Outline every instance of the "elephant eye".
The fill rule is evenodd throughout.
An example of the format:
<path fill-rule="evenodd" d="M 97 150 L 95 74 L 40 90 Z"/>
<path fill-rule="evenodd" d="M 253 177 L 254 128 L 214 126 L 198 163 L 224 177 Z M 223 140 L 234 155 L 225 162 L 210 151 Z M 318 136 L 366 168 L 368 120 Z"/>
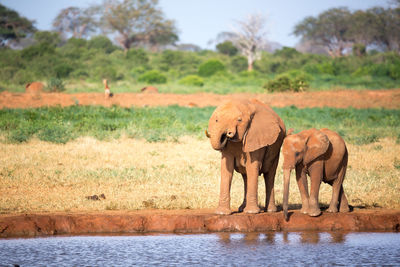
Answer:
<path fill-rule="evenodd" d="M 299 156 L 300 152 L 295 152 L 295 157 Z"/>
<path fill-rule="evenodd" d="M 239 116 L 238 121 L 241 122 L 242 120 L 241 116 L 240 118 Z"/>
<path fill-rule="evenodd" d="M 218 119 L 214 120 L 217 122 L 218 122 Z"/>

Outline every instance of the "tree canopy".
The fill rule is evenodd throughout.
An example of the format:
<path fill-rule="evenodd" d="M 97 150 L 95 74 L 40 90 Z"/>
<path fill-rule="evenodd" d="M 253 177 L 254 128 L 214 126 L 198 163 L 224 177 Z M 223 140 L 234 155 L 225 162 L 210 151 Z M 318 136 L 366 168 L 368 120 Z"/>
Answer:
<path fill-rule="evenodd" d="M 62 34 L 66 37 L 69 35 L 75 38 L 82 38 L 86 37 L 91 33 L 95 31 L 97 26 L 94 16 L 97 9 L 93 7 L 85 8 L 71 7 L 67 7 L 69 8 L 62 9 L 56 17 L 53 22 L 54 30 Z"/>
<path fill-rule="evenodd" d="M 4 6 L 4 5 L 0 4 L 0 46 L 4 46 L 8 44 L 9 41 L 13 40 L 17 42 L 22 38 L 30 34 L 35 33 L 36 29 L 33 24 L 35 22 L 21 16 L 15 11 Z"/>
<path fill-rule="evenodd" d="M 342 56 L 345 51 L 350 49 L 353 45 L 360 44 L 366 46 L 376 47 L 382 50 L 386 50 L 400 52 L 400 7 L 390 8 L 375 7 L 367 10 L 359 10 L 351 12 L 346 8 L 333 8 L 321 13 L 316 17 L 307 17 L 295 26 L 293 33 L 297 36 L 301 37 L 303 41 L 310 41 L 315 45 L 323 46 L 332 57 Z"/>
<path fill-rule="evenodd" d="M 158 45 L 170 44 L 176 42 L 178 39 L 177 31 L 174 21 L 166 19 L 161 9 L 158 8 L 158 0 L 124 0 L 120 1 L 116 0 L 104 0 L 103 6 L 105 7 L 101 18 L 102 28 L 112 33 L 117 33 L 116 39 L 126 52 L 133 44 L 145 46 L 149 46 L 151 48 L 157 48 Z"/>

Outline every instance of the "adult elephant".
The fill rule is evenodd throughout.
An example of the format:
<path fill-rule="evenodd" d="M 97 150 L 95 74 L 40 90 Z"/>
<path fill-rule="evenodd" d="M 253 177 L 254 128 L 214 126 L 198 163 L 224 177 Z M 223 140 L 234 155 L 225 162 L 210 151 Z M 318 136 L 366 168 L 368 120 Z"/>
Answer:
<path fill-rule="evenodd" d="M 258 205 L 258 176 L 262 173 L 264 177 L 266 192 L 265 208 L 270 212 L 275 212 L 277 209 L 275 205 L 274 186 L 275 174 L 279 159 L 280 148 L 284 139 L 286 130 L 282 119 L 267 105 L 262 103 L 257 100 L 234 100 L 218 106 L 211 116 L 206 134 L 209 138 L 212 146 L 215 150 L 221 151 L 222 156 L 221 161 L 221 176 L 219 205 L 216 211 L 217 214 L 231 214 L 230 203 L 230 189 L 234 169 L 242 175 L 244 182 L 244 200 L 238 211 L 243 211 L 247 213 L 257 213 L 261 211 Z"/>

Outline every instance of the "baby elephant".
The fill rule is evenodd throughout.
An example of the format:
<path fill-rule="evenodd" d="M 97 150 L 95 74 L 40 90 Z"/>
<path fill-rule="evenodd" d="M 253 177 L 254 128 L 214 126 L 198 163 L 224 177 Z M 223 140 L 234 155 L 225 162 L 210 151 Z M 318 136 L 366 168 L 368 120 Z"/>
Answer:
<path fill-rule="evenodd" d="M 318 201 L 319 191 L 320 185 L 322 181 L 331 185 L 333 189 L 332 198 L 327 212 L 338 212 L 338 203 L 342 212 L 349 212 L 348 202 L 342 186 L 346 171 L 348 159 L 348 152 L 344 140 L 336 133 L 326 128 L 319 130 L 312 128 L 292 135 L 290 130 L 284 141 L 282 148 L 283 157 L 284 185 L 283 208 L 285 220 L 288 221 L 288 204 L 290 173 L 292 169 L 296 169 L 296 178 L 301 196 L 302 202 L 302 207 L 301 212 L 312 216 L 317 216 L 321 214 Z M 311 181 L 311 185 L 310 196 L 308 193 L 307 173 L 310 177 Z"/>

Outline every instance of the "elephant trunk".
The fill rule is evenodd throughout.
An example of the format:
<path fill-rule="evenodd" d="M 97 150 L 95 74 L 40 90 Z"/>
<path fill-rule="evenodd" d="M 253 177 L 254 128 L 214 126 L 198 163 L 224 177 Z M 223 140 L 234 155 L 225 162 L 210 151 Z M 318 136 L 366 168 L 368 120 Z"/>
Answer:
<path fill-rule="evenodd" d="M 214 150 L 222 150 L 226 145 L 229 138 L 231 138 L 228 132 L 225 130 L 226 131 L 214 132 L 209 133 L 207 132 L 210 139 L 210 142 Z"/>
<path fill-rule="evenodd" d="M 287 222 L 288 220 L 288 207 L 289 189 L 290 181 L 291 169 L 289 168 L 285 169 L 284 170 L 284 184 L 283 203 L 283 207 L 284 217 Z"/>

